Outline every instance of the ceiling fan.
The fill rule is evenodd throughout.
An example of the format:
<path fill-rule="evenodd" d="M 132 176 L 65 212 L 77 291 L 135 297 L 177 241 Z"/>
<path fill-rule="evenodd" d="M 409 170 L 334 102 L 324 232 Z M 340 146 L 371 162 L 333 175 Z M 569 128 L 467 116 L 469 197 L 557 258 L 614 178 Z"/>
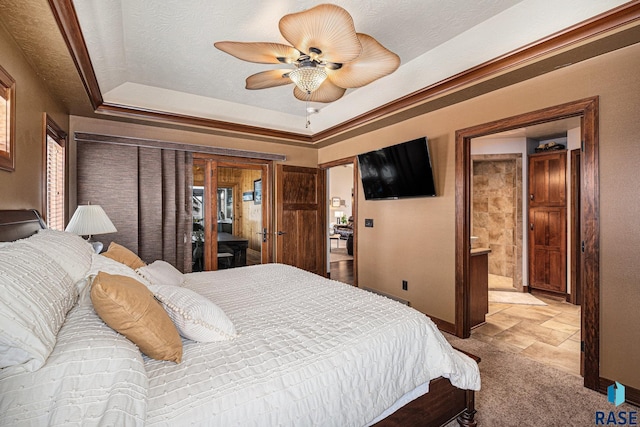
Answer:
<path fill-rule="evenodd" d="M 293 68 L 269 70 L 249 76 L 246 80 L 246 89 L 263 89 L 295 83 L 294 95 L 298 100 L 329 103 L 342 97 L 348 88 L 355 88 L 364 86 L 395 71 L 401 65 L 399 56 L 385 48 L 371 36 L 356 32 L 352 17 L 344 8 L 330 4 L 321 4 L 305 11 L 286 15 L 279 21 L 279 28 L 282 35 L 292 46 L 278 43 L 260 42 L 242 42 L 222 41 L 214 43 L 215 47 L 242 60 L 258 63 L 271 64 L 291 64 Z"/>

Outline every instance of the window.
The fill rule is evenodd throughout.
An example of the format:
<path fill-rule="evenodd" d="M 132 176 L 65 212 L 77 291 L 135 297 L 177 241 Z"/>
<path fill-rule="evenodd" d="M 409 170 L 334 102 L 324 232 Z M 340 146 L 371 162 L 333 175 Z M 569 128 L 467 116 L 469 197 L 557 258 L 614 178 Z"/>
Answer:
<path fill-rule="evenodd" d="M 11 76 L 0 66 L 0 169 L 13 171 L 15 167 L 14 159 L 15 121 L 15 82 Z"/>
<path fill-rule="evenodd" d="M 49 228 L 60 230 L 64 230 L 65 226 L 65 207 L 66 145 L 66 133 L 60 129 L 45 113 L 45 121 L 46 125 L 44 157 L 46 161 L 45 164 L 45 172 L 43 175 L 45 179 L 44 187 L 46 191 L 45 211 L 43 216 L 46 221 Z"/>

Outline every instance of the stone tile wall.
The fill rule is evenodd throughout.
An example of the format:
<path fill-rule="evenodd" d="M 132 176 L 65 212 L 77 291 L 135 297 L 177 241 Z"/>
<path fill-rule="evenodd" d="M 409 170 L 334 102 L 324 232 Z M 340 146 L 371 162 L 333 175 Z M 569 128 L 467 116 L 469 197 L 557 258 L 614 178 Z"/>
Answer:
<path fill-rule="evenodd" d="M 472 155 L 473 174 L 472 183 L 472 225 L 471 234 L 479 237 L 474 247 L 487 247 L 491 249 L 489 256 L 489 273 L 513 278 L 514 287 L 522 287 L 522 154 L 502 154 L 500 155 Z"/>

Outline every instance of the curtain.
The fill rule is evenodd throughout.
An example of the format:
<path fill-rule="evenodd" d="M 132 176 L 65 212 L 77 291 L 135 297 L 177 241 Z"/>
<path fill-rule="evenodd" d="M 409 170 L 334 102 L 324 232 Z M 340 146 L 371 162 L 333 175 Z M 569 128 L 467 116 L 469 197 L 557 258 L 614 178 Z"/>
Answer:
<path fill-rule="evenodd" d="M 114 241 L 134 251 L 147 263 L 160 259 L 169 262 L 182 272 L 190 272 L 192 263 L 191 238 L 191 218 L 192 154 L 186 151 L 92 142 L 79 142 L 77 152 L 77 196 L 78 204 L 92 203 L 101 205 L 116 227 L 117 233 L 95 236 L 96 240 L 102 241 L 106 248 L 110 242 Z"/>

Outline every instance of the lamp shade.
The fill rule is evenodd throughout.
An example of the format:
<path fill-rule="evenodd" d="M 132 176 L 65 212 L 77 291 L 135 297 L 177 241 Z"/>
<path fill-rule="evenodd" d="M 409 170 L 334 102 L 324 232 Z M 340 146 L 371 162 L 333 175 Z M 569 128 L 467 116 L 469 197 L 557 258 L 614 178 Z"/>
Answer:
<path fill-rule="evenodd" d="M 116 232 L 117 230 L 103 209 L 100 205 L 79 205 L 65 230 L 65 231 L 80 235 L 95 235 Z"/>
<path fill-rule="evenodd" d="M 334 215 L 336 218 L 342 218 L 340 217 L 344 216 L 344 212 L 342 211 L 336 211 L 335 210 Z"/>

